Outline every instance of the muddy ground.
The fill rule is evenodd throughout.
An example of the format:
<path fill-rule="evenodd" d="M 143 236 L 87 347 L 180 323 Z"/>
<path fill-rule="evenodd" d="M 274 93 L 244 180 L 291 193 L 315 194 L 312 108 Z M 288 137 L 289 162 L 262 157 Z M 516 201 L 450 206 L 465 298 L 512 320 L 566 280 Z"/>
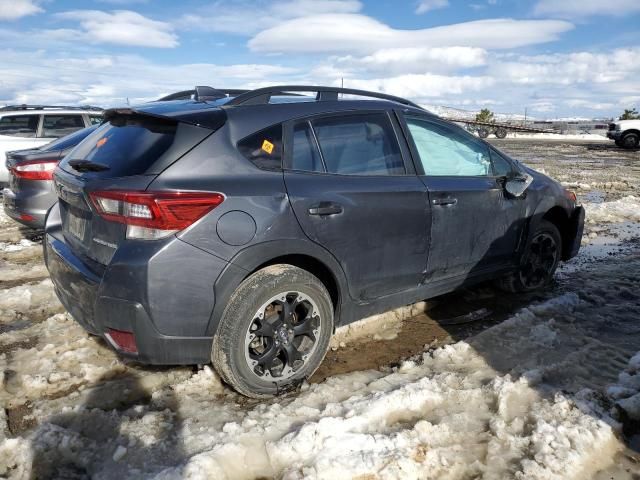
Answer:
<path fill-rule="evenodd" d="M 205 391 L 190 390 L 212 372 L 201 367 L 151 368 L 119 360 L 101 340 L 88 336 L 65 314 L 54 295 L 42 262 L 40 234 L 18 226 L 5 218 L 0 224 L 0 401 L 4 408 L 0 416 L 0 442 L 16 441 L 16 450 L 22 449 L 13 464 L 0 462 L 0 475 L 23 479 L 39 472 L 19 462 L 37 463 L 38 448 L 25 447 L 37 431 L 52 436 L 58 427 L 96 440 L 96 436 L 87 434 L 85 424 L 75 426 L 64 414 L 92 407 L 95 424 L 105 429 L 97 441 L 112 443 L 122 436 L 122 425 L 108 429 L 113 414 L 135 419 L 135 411 L 148 409 L 161 419 L 154 420 L 155 438 L 174 438 L 190 421 L 176 416 L 178 411 L 191 411 L 172 402 L 188 404 L 194 395 L 215 398 L 209 414 L 241 418 L 261 407 L 254 401 L 243 399 L 215 380 Z M 384 316 L 362 328 L 340 334 L 310 383 L 324 385 L 346 373 L 373 370 L 386 372 L 402 365 L 404 361 L 429 350 L 464 340 L 481 352 L 484 345 L 492 345 L 481 332 L 490 331 L 525 307 L 571 294 L 591 307 L 584 309 L 585 332 L 572 348 L 581 353 L 573 360 L 584 365 L 571 379 L 557 372 L 548 375 L 546 385 L 569 392 L 587 388 L 602 392 L 615 381 L 629 359 L 640 347 L 640 211 L 636 220 L 632 213 L 615 220 L 598 220 L 587 223 L 581 256 L 560 268 L 556 281 L 545 290 L 527 295 L 504 294 L 488 283 L 432 299 L 408 311 Z M 577 192 L 579 200 L 591 206 L 618 201 L 640 197 L 640 151 L 622 151 L 611 144 L 580 142 L 545 142 L 514 140 L 491 141 L 508 154 L 568 185 Z M 42 469 L 39 477 L 62 476 L 69 478 L 122 478 L 161 472 L 163 467 L 181 464 L 169 454 L 151 467 L 132 456 L 129 470 L 123 467 L 118 449 L 106 454 L 96 447 L 82 462 L 66 450 L 60 469 Z M 634 427 L 624 427 L 617 435 L 625 447 L 616 451 L 615 466 L 595 467 L 587 476 L 602 478 L 640 478 L 637 432 Z M 487 346 L 483 356 L 495 371 L 517 375 L 518 351 L 495 359 Z M 522 361 L 532 358 L 541 366 L 547 362 L 532 349 Z M 52 445 L 47 446 L 41 465 L 52 465 Z M 568 346 L 571 342 L 570 327 L 558 332 Z M 189 444 L 187 458 L 206 448 Z M 558 364 L 572 361 L 567 350 Z M 135 441 L 130 445 L 119 445 L 131 452 Z M 280 476 L 284 470 L 273 469 L 273 475 Z M 153 449 L 154 458 L 163 456 Z M 176 473 L 168 479 L 187 475 Z M 170 391 L 176 398 L 165 398 Z"/>

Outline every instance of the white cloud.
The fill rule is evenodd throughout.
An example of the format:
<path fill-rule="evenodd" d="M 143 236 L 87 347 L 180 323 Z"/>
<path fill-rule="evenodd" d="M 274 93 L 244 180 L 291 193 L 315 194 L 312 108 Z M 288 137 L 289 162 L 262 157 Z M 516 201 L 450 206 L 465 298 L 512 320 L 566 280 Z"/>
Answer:
<path fill-rule="evenodd" d="M 525 20 L 499 19 L 483 20 L 417 30 L 405 30 L 395 29 L 373 18 L 357 14 L 323 14 L 289 20 L 260 32 L 251 39 L 248 44 L 251 50 L 259 52 L 282 52 L 319 53 L 323 52 L 370 53 L 386 48 L 404 48 L 419 45 L 425 47 L 435 47 L 456 45 L 492 49 L 506 49 L 547 42 L 558 39 L 560 34 L 574 28 L 570 22 L 556 20 Z"/>
<path fill-rule="evenodd" d="M 178 27 L 185 29 L 197 29 L 205 31 L 230 33 L 244 35 L 250 35 L 290 19 L 328 13 L 338 14 L 343 13 L 354 13 L 361 10 L 363 4 L 358 0 L 302 0 L 250 1 L 246 0 L 234 3 L 217 2 L 207 8 L 201 8 L 197 14 L 186 13 L 178 20 Z"/>
<path fill-rule="evenodd" d="M 33 0 L 0 0 L 0 20 L 15 20 L 25 16 L 36 14 L 45 11 Z"/>
<path fill-rule="evenodd" d="M 431 99 L 445 95 L 467 94 L 492 86 L 496 83 L 493 78 L 485 76 L 451 76 L 428 74 L 408 74 L 398 76 L 373 79 L 361 79 L 353 78 L 344 83 L 346 87 L 378 91 L 412 99 L 419 102 L 427 99 Z"/>
<path fill-rule="evenodd" d="M 161 48 L 172 48 L 178 46 L 178 36 L 173 32 L 173 28 L 169 23 L 153 20 L 133 11 L 121 10 L 110 12 L 95 10 L 75 10 L 57 14 L 58 18 L 68 20 L 77 20 L 83 30 L 78 34 L 85 36 L 87 40 L 93 43 L 101 43 Z"/>
<path fill-rule="evenodd" d="M 274 64 L 243 64 L 221 65 L 204 63 L 172 65 L 169 69 L 166 65 L 151 62 L 139 56 L 127 55 L 53 56 L 44 51 L 32 53 L 27 64 L 20 52 L 0 51 L 0 76 L 3 80 L 0 86 L 0 103 L 49 103 L 94 104 L 103 106 L 122 105 L 128 96 L 133 103 L 155 99 L 165 94 L 190 88 L 196 85 L 208 85 L 223 87 L 248 87 L 264 81 L 283 83 L 284 79 L 299 74 L 298 70 Z"/>
<path fill-rule="evenodd" d="M 449 6 L 449 0 L 419 0 L 416 9 L 416 14 L 422 14 L 428 11 L 436 9 L 443 8 Z"/>
<path fill-rule="evenodd" d="M 514 61 L 499 61 L 491 66 L 490 70 L 493 75 L 518 84 L 532 84 L 536 85 L 555 84 L 564 85 L 587 84 L 607 84 L 628 79 L 637 79 L 640 75 L 640 47 L 625 49 L 618 49 L 602 54 L 587 52 L 578 52 L 566 54 L 558 54 L 521 57 Z"/>
<path fill-rule="evenodd" d="M 538 15 L 553 16 L 561 18 L 578 18 L 597 15 L 610 16 L 625 16 L 640 11 L 640 1 L 636 0 L 618 0 L 613 3 L 608 3 L 601 0 L 539 0 L 534 9 L 534 13 Z"/>
<path fill-rule="evenodd" d="M 349 55 L 334 58 L 336 65 L 348 70 L 359 69 L 375 73 L 383 73 L 390 76 L 399 74 L 416 73 L 425 73 L 446 72 L 464 68 L 471 68 L 485 65 L 487 61 L 487 51 L 481 48 L 469 47 L 408 47 L 404 48 L 391 48 L 379 50 L 370 55 L 362 57 Z"/>

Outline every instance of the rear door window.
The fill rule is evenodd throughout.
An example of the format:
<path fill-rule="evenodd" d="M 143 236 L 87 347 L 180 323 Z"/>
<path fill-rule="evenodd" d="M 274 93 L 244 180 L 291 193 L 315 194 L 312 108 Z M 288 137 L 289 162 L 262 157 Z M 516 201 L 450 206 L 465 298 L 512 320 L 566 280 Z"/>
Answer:
<path fill-rule="evenodd" d="M 493 175 L 489 150 L 486 144 L 465 133 L 441 124 L 414 118 L 407 118 L 407 125 L 419 156 L 425 175 L 432 176 L 489 176 Z"/>
<path fill-rule="evenodd" d="M 355 114 L 322 118 L 312 122 L 327 172 L 331 173 L 349 175 L 401 175 L 406 173 L 399 146 L 389 118 L 385 113 L 374 113 L 370 114 Z"/>
<path fill-rule="evenodd" d="M 41 137 L 50 138 L 60 138 L 85 127 L 83 118 L 81 114 L 55 115 L 45 114 L 44 117 L 42 133 Z"/>
<path fill-rule="evenodd" d="M 0 135 L 31 138 L 36 136 L 40 115 L 7 115 L 0 118 Z"/>
<path fill-rule="evenodd" d="M 298 124 L 294 128 L 291 161 L 291 169 L 314 172 L 324 172 L 324 168 L 317 146 L 314 134 L 308 122 Z"/>
<path fill-rule="evenodd" d="M 237 147 L 241 154 L 259 168 L 269 170 L 282 168 L 282 124 L 277 124 L 253 134 L 239 141 Z"/>

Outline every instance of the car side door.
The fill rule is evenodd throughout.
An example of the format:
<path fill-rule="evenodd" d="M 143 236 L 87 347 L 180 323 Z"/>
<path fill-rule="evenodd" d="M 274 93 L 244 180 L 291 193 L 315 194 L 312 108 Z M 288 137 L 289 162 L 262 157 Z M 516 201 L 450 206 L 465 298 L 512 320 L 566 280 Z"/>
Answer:
<path fill-rule="evenodd" d="M 427 272 L 427 282 L 471 276 L 496 269 L 507 268 L 516 261 L 516 256 L 524 225 L 524 204 L 522 198 L 509 197 L 504 188 L 504 183 L 515 167 L 504 157 L 496 153 L 489 145 L 460 128 L 436 118 L 413 114 L 404 116 L 404 125 L 420 177 L 428 189 L 430 204 L 432 208 L 431 243 Z"/>
<path fill-rule="evenodd" d="M 351 297 L 358 301 L 365 301 L 416 287 L 423 279 L 428 254 L 430 210 L 425 186 L 417 177 L 395 115 L 388 111 L 357 112 L 316 116 L 287 123 L 285 127 L 285 183 L 292 207 L 300 225 L 308 238 L 328 250 L 340 263 L 347 277 Z"/>

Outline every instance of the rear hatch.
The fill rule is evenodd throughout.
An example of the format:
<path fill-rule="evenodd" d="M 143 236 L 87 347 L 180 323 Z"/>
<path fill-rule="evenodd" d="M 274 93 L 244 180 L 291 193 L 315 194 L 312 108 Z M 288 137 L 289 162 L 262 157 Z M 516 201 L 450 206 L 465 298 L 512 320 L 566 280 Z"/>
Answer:
<path fill-rule="evenodd" d="M 135 109 L 115 109 L 105 111 L 106 123 L 86 138 L 61 161 L 54 177 L 56 191 L 58 195 L 64 241 L 74 253 L 85 260 L 88 266 L 98 271 L 110 261 L 117 248 L 126 238 L 127 226 L 105 218 L 99 214 L 95 202 L 91 200 L 91 194 L 100 191 L 143 192 L 160 173 L 200 143 L 224 123 L 224 112 L 205 103 L 197 104 L 193 102 L 167 102 Z"/>

